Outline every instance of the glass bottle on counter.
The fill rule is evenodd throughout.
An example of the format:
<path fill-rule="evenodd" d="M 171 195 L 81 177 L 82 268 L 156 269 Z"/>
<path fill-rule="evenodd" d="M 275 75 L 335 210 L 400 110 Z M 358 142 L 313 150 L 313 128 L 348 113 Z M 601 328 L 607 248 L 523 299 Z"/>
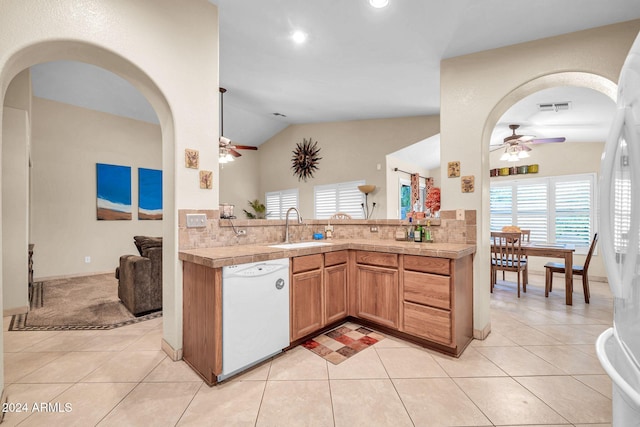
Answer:
<path fill-rule="evenodd" d="M 409 235 L 407 236 L 409 241 L 412 241 L 414 238 L 415 231 L 415 227 L 413 223 L 413 219 L 411 216 L 409 219 L 409 225 L 407 233 Z"/>
<path fill-rule="evenodd" d="M 422 242 L 423 238 L 423 227 L 417 222 L 416 228 L 414 234 L 414 242 Z"/>
<path fill-rule="evenodd" d="M 430 225 L 430 221 L 428 219 L 427 224 L 423 231 L 424 235 L 423 241 L 427 242 L 431 242 L 433 240 L 432 237 L 431 229 Z"/>

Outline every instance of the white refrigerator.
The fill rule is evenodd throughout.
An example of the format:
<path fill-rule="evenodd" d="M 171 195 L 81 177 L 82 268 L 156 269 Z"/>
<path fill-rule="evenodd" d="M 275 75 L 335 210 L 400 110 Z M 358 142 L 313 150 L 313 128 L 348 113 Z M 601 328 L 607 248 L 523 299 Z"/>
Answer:
<path fill-rule="evenodd" d="M 633 45 L 622 69 L 619 80 L 616 115 L 606 143 L 602 158 L 599 195 L 600 199 L 600 249 L 607 272 L 608 280 L 614 299 L 614 326 L 601 334 L 596 343 L 596 351 L 603 367 L 613 382 L 613 426 L 640 426 L 640 129 L 640 34 Z"/>

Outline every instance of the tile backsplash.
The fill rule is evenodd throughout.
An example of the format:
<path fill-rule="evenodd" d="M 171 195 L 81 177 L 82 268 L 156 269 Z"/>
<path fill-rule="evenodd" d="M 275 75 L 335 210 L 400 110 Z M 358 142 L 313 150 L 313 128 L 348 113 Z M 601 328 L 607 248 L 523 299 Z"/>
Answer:
<path fill-rule="evenodd" d="M 269 244 L 283 242 L 285 238 L 285 220 L 271 220 L 219 219 L 219 210 L 179 210 L 179 250 L 210 247 L 256 244 Z M 333 239 L 344 239 L 348 238 L 394 240 L 396 231 L 407 227 L 407 222 L 398 220 L 353 220 L 331 220 L 330 224 L 334 226 Z M 476 210 L 465 210 L 465 220 L 456 220 L 456 210 L 441 212 L 441 219 L 431 220 L 432 234 L 435 242 L 476 244 Z M 289 226 L 290 238 L 292 242 L 312 239 L 314 233 L 324 233 L 324 228 L 329 222 L 325 220 L 305 220 L 303 224 L 299 224 L 291 218 Z M 207 215 L 207 227 L 186 228 L 186 217 L 187 213 L 203 213 Z M 425 224 L 427 220 L 420 220 L 421 225 Z M 378 231 L 371 231 L 374 227 Z"/>

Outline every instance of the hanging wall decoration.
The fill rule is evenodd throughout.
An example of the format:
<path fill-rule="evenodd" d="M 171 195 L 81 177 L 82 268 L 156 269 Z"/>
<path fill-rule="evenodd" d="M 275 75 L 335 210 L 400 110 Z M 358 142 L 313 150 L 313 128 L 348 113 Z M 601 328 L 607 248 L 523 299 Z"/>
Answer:
<path fill-rule="evenodd" d="M 468 175 L 470 176 L 462 176 L 461 179 L 461 189 L 463 193 L 469 193 L 474 192 L 475 187 L 474 183 L 475 179 L 473 175 Z"/>
<path fill-rule="evenodd" d="M 154 169 L 138 168 L 138 195 L 139 199 L 138 208 L 138 220 L 163 220 L 162 178 L 162 171 Z"/>
<path fill-rule="evenodd" d="M 96 170 L 97 192 L 97 220 L 132 220 L 131 197 L 131 167 L 127 166 L 104 164 L 96 163 Z"/>
<path fill-rule="evenodd" d="M 447 167 L 448 172 L 448 176 L 449 178 L 454 177 L 459 177 L 460 175 L 460 161 L 454 161 L 452 162 L 448 162 L 448 169 Z"/>
<path fill-rule="evenodd" d="M 212 189 L 213 187 L 213 172 L 211 171 L 206 171 L 202 170 L 199 172 L 200 188 L 203 189 Z"/>
<path fill-rule="evenodd" d="M 296 149 L 293 151 L 292 164 L 293 173 L 297 176 L 299 181 L 303 180 L 306 182 L 308 178 L 313 178 L 313 174 L 318 168 L 318 162 L 323 158 L 318 156 L 320 150 L 317 146 L 317 142 L 312 142 L 311 138 L 307 139 L 303 139 L 303 142 L 296 145 Z"/>
<path fill-rule="evenodd" d="M 198 169 L 199 167 L 199 152 L 198 150 L 190 149 L 185 149 L 185 167 L 188 168 Z"/>

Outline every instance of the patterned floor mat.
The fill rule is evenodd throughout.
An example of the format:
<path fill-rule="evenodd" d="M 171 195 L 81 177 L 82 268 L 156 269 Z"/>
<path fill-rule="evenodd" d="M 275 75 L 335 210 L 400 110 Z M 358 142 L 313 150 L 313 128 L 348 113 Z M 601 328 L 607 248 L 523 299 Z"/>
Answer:
<path fill-rule="evenodd" d="M 345 324 L 305 342 L 302 345 L 311 351 L 336 365 L 346 360 L 350 357 L 384 339 L 384 336 L 365 327 L 352 323 L 345 323 Z"/>

